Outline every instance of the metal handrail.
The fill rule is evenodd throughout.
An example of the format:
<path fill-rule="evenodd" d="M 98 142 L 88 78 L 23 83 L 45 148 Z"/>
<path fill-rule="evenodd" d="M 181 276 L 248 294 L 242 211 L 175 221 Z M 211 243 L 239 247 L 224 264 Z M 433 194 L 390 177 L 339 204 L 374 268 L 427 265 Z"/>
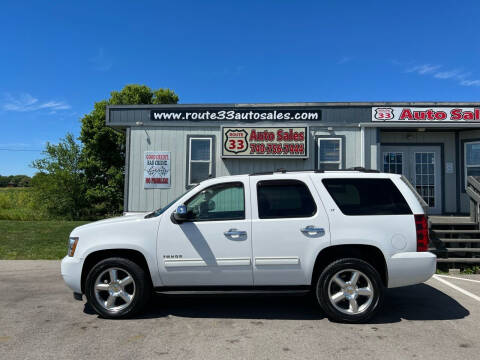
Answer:
<path fill-rule="evenodd" d="M 480 181 L 477 179 L 480 179 L 480 177 L 470 176 L 468 176 L 467 179 L 467 186 L 470 185 L 477 190 L 480 194 Z"/>
<path fill-rule="evenodd" d="M 477 223 L 477 227 L 480 223 L 480 177 L 468 176 L 467 179 L 466 193 L 470 198 L 470 216 L 473 221 Z"/>

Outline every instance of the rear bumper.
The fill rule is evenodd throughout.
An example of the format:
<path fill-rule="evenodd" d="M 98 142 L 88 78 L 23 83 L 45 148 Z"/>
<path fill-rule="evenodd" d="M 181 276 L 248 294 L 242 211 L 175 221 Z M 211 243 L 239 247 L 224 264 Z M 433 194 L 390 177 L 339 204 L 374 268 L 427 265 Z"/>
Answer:
<path fill-rule="evenodd" d="M 392 256 L 387 262 L 389 279 L 388 284 L 389 288 L 412 285 L 424 282 L 430 278 L 436 272 L 436 256 L 429 252 L 406 252 L 404 253 L 398 253 Z"/>
<path fill-rule="evenodd" d="M 83 262 L 83 259 L 79 258 L 71 257 L 67 256 L 62 259 L 61 266 L 61 274 L 65 282 L 68 286 L 73 292 L 81 294 L 82 293 L 81 288 L 81 278 Z"/>

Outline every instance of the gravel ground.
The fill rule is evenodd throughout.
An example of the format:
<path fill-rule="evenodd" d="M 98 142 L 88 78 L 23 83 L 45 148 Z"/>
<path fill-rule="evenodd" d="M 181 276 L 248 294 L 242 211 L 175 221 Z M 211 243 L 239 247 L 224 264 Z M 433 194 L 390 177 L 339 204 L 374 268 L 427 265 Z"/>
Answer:
<path fill-rule="evenodd" d="M 480 350 L 480 302 L 434 279 L 420 285 L 389 290 L 382 312 L 368 324 L 356 325 L 339 324 L 328 321 L 309 296 L 156 296 L 145 313 L 137 318 L 126 320 L 104 320 L 95 315 L 84 302 L 75 301 L 60 276 L 60 263 L 56 261 L 0 261 L 0 354 L 2 359 L 61 359 L 65 358 L 96 359 L 103 357 L 118 359 L 273 359 L 310 358 L 349 359 L 434 359 L 477 358 Z M 480 283 L 444 278 L 480 297 Z M 480 280 L 480 276 L 469 276 L 470 279 Z"/>

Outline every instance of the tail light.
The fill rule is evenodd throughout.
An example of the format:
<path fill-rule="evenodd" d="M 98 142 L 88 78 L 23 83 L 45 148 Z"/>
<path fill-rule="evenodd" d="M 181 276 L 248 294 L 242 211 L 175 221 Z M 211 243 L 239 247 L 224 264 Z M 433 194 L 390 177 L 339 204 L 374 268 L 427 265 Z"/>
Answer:
<path fill-rule="evenodd" d="M 417 244 L 417 252 L 423 252 L 428 251 L 429 242 L 429 238 L 428 223 L 426 216 L 422 214 L 423 215 L 414 215 L 415 221 L 416 230 Z"/>

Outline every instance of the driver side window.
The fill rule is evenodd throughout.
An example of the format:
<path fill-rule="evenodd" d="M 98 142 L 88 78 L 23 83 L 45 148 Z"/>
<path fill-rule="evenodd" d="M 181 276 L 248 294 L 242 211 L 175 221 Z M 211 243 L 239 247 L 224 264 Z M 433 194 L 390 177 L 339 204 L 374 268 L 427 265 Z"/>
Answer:
<path fill-rule="evenodd" d="M 186 202 L 188 220 L 193 221 L 203 221 L 226 220 L 238 220 L 245 219 L 245 209 L 244 190 L 243 183 L 239 182 L 233 182 L 214 185 L 202 190 Z"/>

